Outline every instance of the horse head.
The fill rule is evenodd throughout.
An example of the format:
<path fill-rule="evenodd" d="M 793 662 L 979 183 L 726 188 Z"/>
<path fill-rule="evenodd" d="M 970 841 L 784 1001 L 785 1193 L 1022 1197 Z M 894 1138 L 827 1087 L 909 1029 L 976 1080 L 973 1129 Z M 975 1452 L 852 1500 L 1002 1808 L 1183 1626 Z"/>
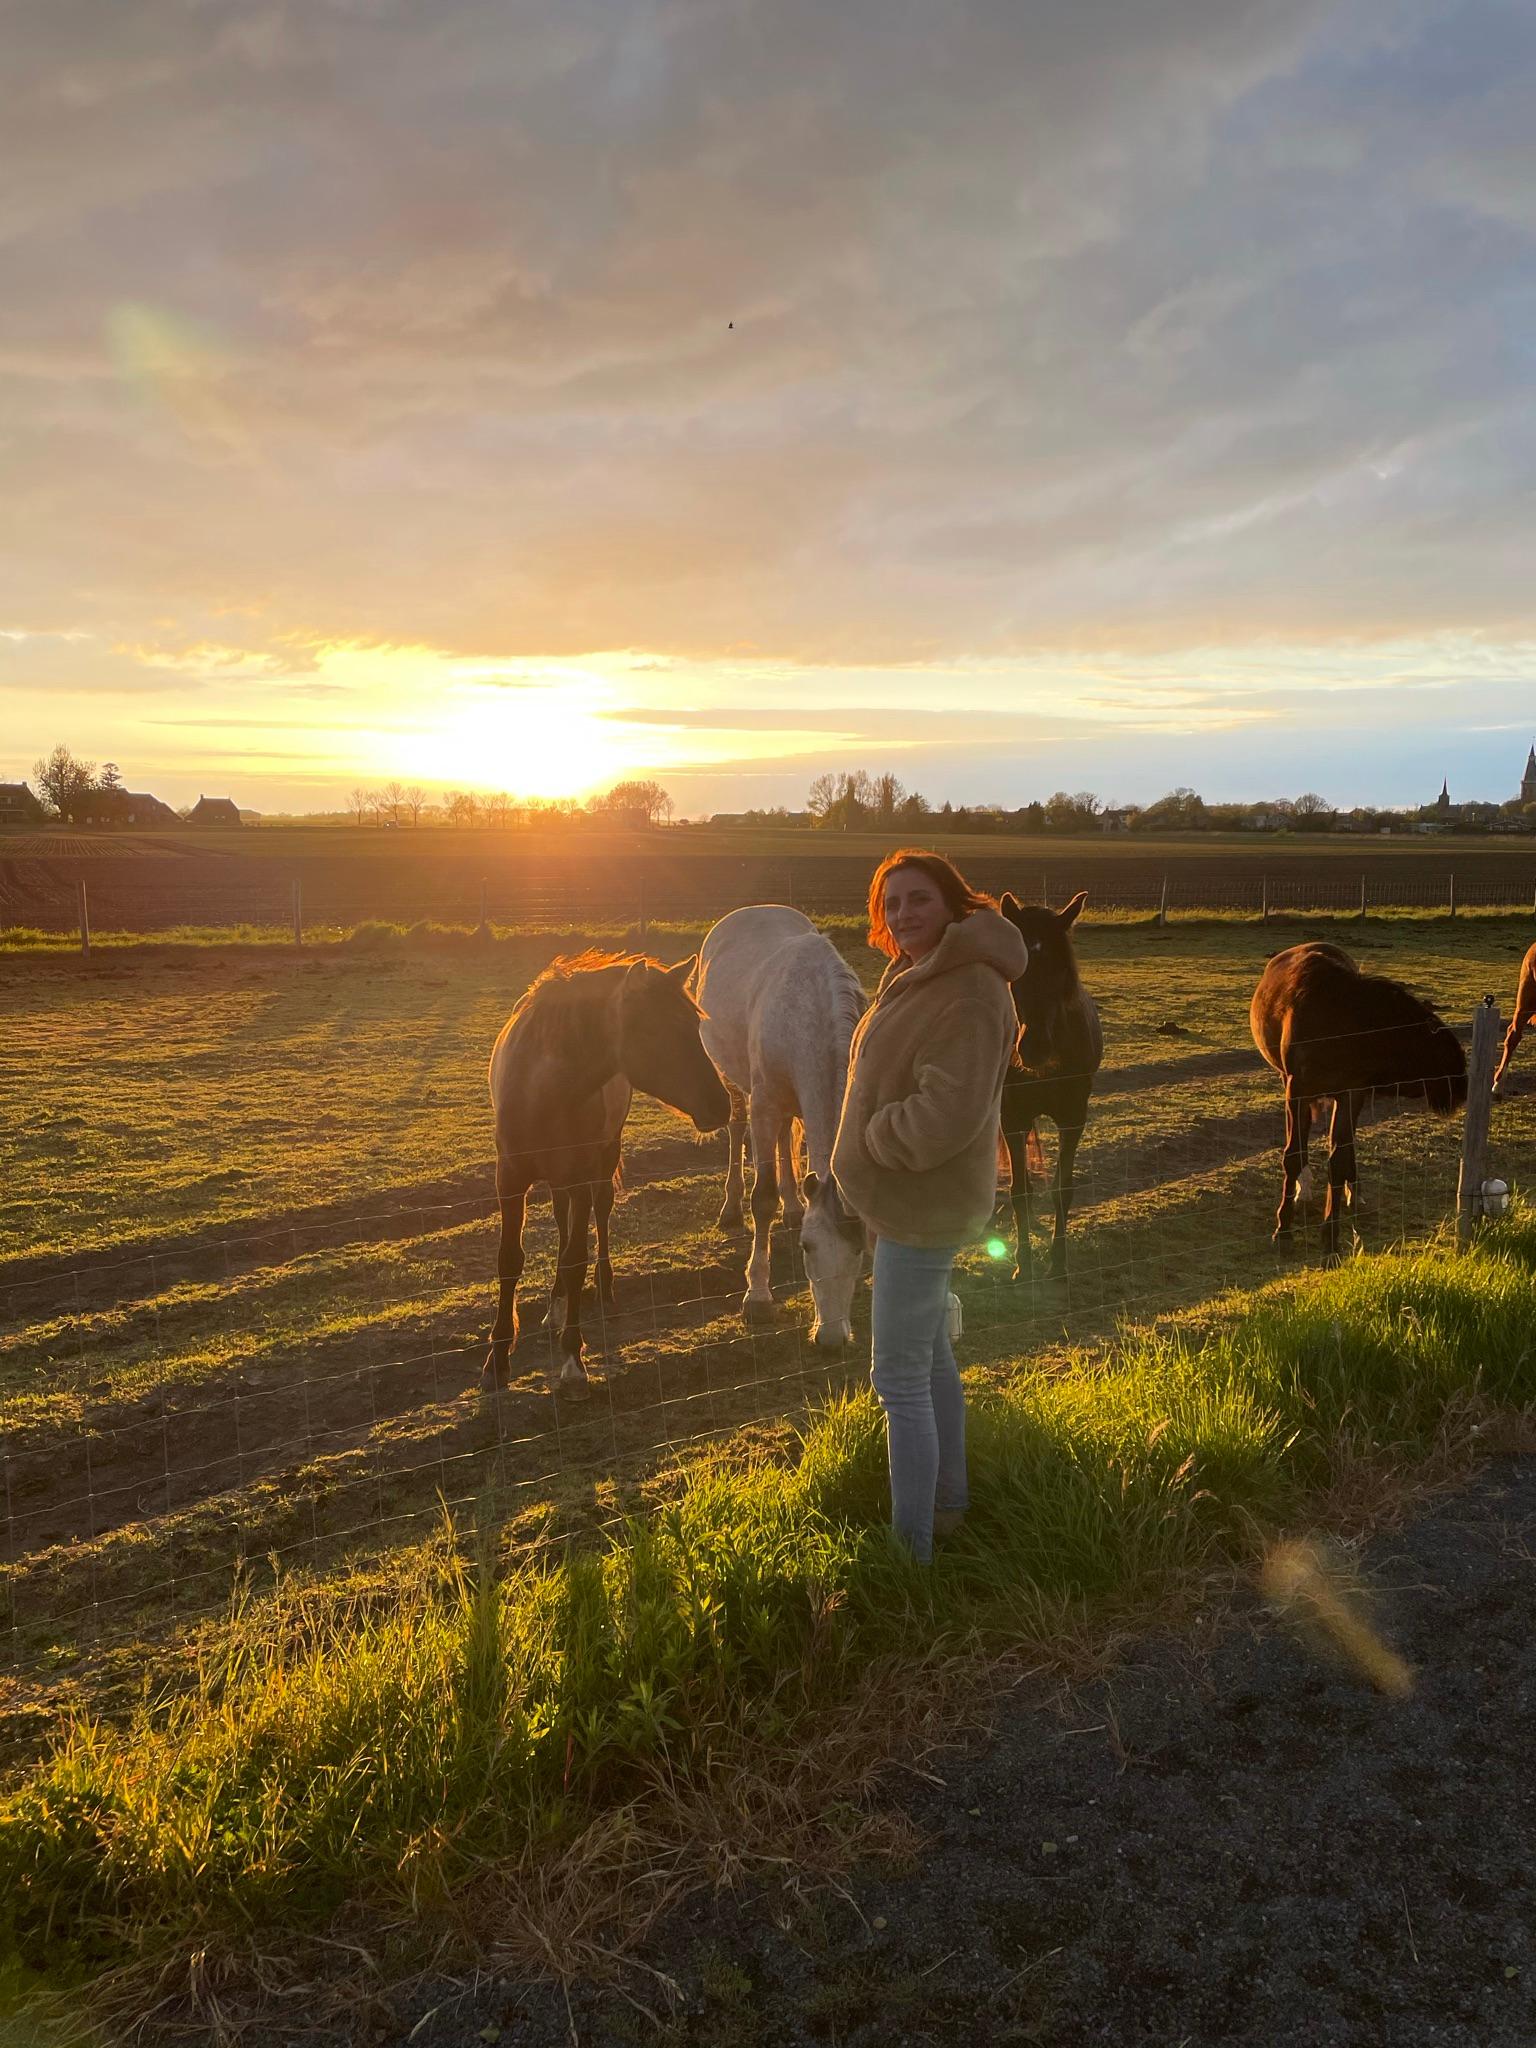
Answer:
<path fill-rule="evenodd" d="M 806 1205 L 800 1233 L 801 1253 L 812 1292 L 815 1312 L 811 1341 L 824 1348 L 842 1347 L 852 1340 L 851 1314 L 853 1294 L 863 1268 L 865 1237 L 863 1224 L 845 1208 L 834 1180 L 808 1172 L 802 1181 L 802 1192 Z"/>
<path fill-rule="evenodd" d="M 1047 906 L 1022 904 L 1011 892 L 1005 892 L 998 907 L 1024 938 L 1027 957 L 1026 973 L 1012 983 L 1015 1008 L 1033 1061 L 1045 1062 L 1053 1051 L 1057 1020 L 1065 1003 L 1076 993 L 1080 984 L 1070 931 L 1086 904 L 1086 892 L 1080 892 L 1058 913 Z"/>
<path fill-rule="evenodd" d="M 1427 1014 L 1425 1074 L 1422 1086 L 1426 1106 L 1435 1115 L 1450 1116 L 1467 1102 L 1468 1080 L 1466 1056 L 1460 1041 L 1452 1030 L 1426 1005 Z"/>
<path fill-rule="evenodd" d="M 701 1133 L 721 1129 L 729 1122 L 730 1106 L 726 1088 L 699 1039 L 700 1013 L 685 988 L 696 963 L 692 957 L 668 969 L 645 959 L 634 960 L 621 984 L 618 1008 L 618 1066 L 633 1085 L 690 1118 Z"/>

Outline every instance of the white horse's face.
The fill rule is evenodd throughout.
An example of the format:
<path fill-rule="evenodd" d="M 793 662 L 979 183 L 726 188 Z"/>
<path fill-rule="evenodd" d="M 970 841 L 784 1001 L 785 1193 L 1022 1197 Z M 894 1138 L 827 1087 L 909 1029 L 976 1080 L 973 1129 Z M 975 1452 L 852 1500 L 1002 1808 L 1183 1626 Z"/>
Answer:
<path fill-rule="evenodd" d="M 852 1341 L 851 1309 L 854 1291 L 863 1270 L 865 1239 L 862 1223 L 844 1209 L 834 1181 L 807 1174 L 802 1190 L 807 1205 L 800 1233 L 801 1252 L 812 1291 L 815 1313 L 811 1336 L 814 1343 L 823 1348 L 838 1348 Z"/>

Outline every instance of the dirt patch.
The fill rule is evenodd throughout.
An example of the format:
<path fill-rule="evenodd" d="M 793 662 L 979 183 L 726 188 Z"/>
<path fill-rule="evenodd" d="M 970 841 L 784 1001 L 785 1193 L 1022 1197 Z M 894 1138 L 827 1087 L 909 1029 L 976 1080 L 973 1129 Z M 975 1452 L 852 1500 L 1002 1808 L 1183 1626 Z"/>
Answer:
<path fill-rule="evenodd" d="M 1536 1807 L 1522 1739 L 1536 1702 L 1536 1459 L 1506 1462 L 1405 1531 L 1375 1541 L 1365 1561 L 1381 1626 L 1419 1669 L 1413 1696 L 1389 1703 L 1321 1663 L 1251 1598 L 1205 1616 L 1194 1642 L 1150 1641 L 1111 1680 L 1061 1704 L 1014 1707 L 984 1749 L 933 1761 L 933 1782 L 907 1778 L 899 1802 L 927 1844 L 910 1874 L 873 1876 L 808 1912 L 780 1894 L 698 1905 L 648 1946 L 641 1995 L 658 2004 L 658 1973 L 678 1984 L 680 2001 L 654 2025 L 616 1994 L 518 1983 L 428 1987 L 386 2040 L 419 2048 L 653 2043 L 702 2048 L 884 2048 L 887 2043 L 1052 2043 L 1054 2048 L 1248 2048 L 1527 2047 L 1536 2034 L 1536 1946 L 1530 1842 Z"/>

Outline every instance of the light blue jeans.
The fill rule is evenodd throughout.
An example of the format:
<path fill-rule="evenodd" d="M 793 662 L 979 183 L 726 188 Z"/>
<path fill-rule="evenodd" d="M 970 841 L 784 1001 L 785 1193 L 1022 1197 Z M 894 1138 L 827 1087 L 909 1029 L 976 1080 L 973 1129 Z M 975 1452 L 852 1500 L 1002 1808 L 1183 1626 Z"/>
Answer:
<path fill-rule="evenodd" d="M 877 1239 L 873 1264 L 872 1311 L 872 1384 L 887 1417 L 893 1529 L 920 1563 L 931 1562 L 934 1512 L 962 1512 L 968 1504 L 963 1388 L 947 1332 L 948 1285 L 957 1248 L 929 1249 L 907 1246 L 882 1237 Z"/>

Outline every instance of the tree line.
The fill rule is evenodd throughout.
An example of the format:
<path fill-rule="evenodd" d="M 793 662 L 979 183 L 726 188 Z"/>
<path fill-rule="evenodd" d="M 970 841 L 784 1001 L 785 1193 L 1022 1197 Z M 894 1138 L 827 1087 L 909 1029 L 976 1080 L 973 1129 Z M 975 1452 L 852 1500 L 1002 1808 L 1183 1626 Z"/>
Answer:
<path fill-rule="evenodd" d="M 451 789 L 432 799 L 420 785 L 393 781 L 379 788 L 356 787 L 348 794 L 347 814 L 355 823 L 418 827 L 425 819 L 455 827 L 489 826 L 495 829 L 586 818 L 654 827 L 672 822 L 675 807 L 668 791 L 655 780 L 627 779 L 588 799 L 516 797 L 510 793 Z"/>
<path fill-rule="evenodd" d="M 1454 822 L 1458 830 L 1536 829 L 1536 805 L 1473 801 L 1451 806 L 1448 814 L 1435 804 L 1402 808 L 1359 806 L 1343 811 L 1315 792 L 1248 803 L 1206 801 L 1193 787 L 1179 786 L 1146 805 L 1107 806 L 1093 791 L 1061 792 L 1020 806 L 932 804 L 922 792 L 909 791 L 896 775 L 857 771 L 820 774 L 811 782 L 802 813 L 784 806 L 741 813 L 743 823 L 775 824 L 821 831 L 923 829 L 932 832 L 1074 836 L 1112 830 L 1134 833 L 1266 831 L 1313 832 L 1406 830 L 1421 822 Z"/>

